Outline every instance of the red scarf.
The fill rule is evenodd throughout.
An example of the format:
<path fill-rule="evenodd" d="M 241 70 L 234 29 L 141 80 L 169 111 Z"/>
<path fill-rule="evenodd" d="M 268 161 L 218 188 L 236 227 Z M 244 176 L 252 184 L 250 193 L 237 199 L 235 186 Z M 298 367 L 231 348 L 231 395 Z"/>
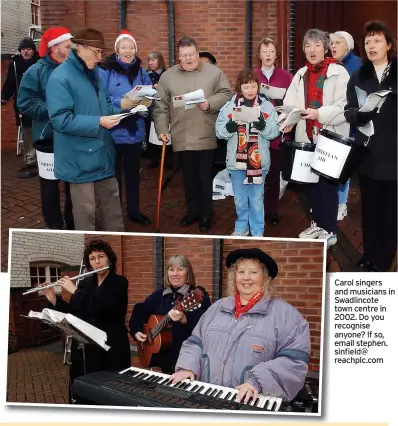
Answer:
<path fill-rule="evenodd" d="M 325 58 L 324 60 L 314 66 L 307 61 L 306 65 L 308 70 L 307 74 L 308 76 L 308 85 L 306 101 L 307 108 L 318 109 L 323 105 L 323 89 L 328 67 L 332 63 L 336 63 L 336 60 L 333 58 Z M 313 130 L 315 126 L 319 129 L 322 127 L 318 120 L 312 120 L 306 119 L 306 130 L 308 138 L 312 141 L 313 139 Z"/>
<path fill-rule="evenodd" d="M 250 298 L 246 305 L 242 306 L 240 298 L 240 295 L 238 290 L 236 290 L 235 299 L 235 318 L 238 319 L 240 315 L 244 313 L 249 311 L 259 300 L 261 300 L 265 293 L 261 292 L 260 292 L 256 294 Z"/>

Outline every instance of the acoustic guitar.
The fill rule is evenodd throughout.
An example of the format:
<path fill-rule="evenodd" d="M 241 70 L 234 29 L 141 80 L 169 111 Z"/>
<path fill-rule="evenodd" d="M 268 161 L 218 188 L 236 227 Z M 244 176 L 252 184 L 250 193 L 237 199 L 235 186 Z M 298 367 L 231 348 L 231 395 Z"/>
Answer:
<path fill-rule="evenodd" d="M 146 334 L 147 338 L 145 342 L 137 342 L 138 356 L 140 363 L 143 368 L 147 368 L 151 362 L 152 355 L 169 349 L 172 345 L 172 332 L 171 323 L 172 321 L 168 315 L 151 315 L 144 326 L 143 333 Z M 204 295 L 203 291 L 199 288 L 196 288 L 175 305 L 173 308 L 181 312 L 189 312 L 194 310 L 200 308 Z"/>

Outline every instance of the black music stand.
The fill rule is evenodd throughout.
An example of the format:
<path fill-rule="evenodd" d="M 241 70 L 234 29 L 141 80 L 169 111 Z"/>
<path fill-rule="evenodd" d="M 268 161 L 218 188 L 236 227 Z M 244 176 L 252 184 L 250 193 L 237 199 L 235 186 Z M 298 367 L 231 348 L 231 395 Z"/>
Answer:
<path fill-rule="evenodd" d="M 71 377 L 70 376 L 70 367 L 72 364 L 71 357 L 71 353 L 72 341 L 75 340 L 78 344 L 77 349 L 82 350 L 84 373 L 86 376 L 86 367 L 85 348 L 85 344 L 94 344 L 100 347 L 102 347 L 97 343 L 86 335 L 79 331 L 68 322 L 64 319 L 60 322 L 53 322 L 48 320 L 35 317 L 26 316 L 25 314 L 20 316 L 31 319 L 35 319 L 39 320 L 44 323 L 47 324 L 61 332 L 66 338 L 64 351 L 64 355 L 63 364 L 69 366 L 69 402 L 73 404 L 76 400 L 73 398 Z"/>

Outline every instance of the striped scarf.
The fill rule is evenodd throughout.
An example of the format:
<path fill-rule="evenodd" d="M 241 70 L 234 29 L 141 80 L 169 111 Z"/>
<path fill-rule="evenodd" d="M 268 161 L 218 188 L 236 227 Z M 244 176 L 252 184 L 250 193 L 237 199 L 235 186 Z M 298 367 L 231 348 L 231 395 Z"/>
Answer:
<path fill-rule="evenodd" d="M 253 125 L 253 123 L 247 123 L 245 124 L 239 124 L 237 132 L 238 134 L 237 147 L 236 162 L 235 167 L 240 170 L 246 170 L 246 177 L 243 183 L 246 184 L 261 184 L 263 183 L 260 152 L 258 146 L 258 130 Z M 236 97 L 236 106 L 244 106 L 244 97 Z M 259 99 L 258 95 L 254 98 L 252 107 L 255 107 L 259 105 Z M 268 117 L 268 114 L 262 113 L 265 119 Z M 227 117 L 232 118 L 232 113 Z"/>

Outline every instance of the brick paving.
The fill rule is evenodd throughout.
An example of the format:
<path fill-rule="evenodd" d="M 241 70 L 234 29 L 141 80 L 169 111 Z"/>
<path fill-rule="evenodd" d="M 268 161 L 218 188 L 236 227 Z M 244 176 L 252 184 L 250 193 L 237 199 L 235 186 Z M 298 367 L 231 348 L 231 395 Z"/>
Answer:
<path fill-rule="evenodd" d="M 33 403 L 47 403 L 64 404 L 68 403 L 68 373 L 67 368 L 63 363 L 63 355 L 38 349 L 24 349 L 9 355 L 8 360 L 7 390 L 6 402 Z"/>
<path fill-rule="evenodd" d="M 22 349 L 8 356 L 7 391 L 6 402 L 28 403 L 39 403 L 68 404 L 68 379 L 68 367 L 63 364 L 63 354 L 58 352 L 63 350 L 61 341 L 52 344 L 53 348 L 57 348 L 57 352 L 50 351 L 39 348 Z M 141 368 L 136 352 L 133 352 L 132 361 L 132 365 Z"/>
<path fill-rule="evenodd" d="M 22 158 L 16 156 L 15 151 L 2 151 L 2 204 L 1 208 L 2 224 L 2 271 L 7 270 L 8 245 L 8 233 L 10 228 L 42 229 L 46 227 L 41 215 L 41 208 L 39 186 L 39 178 L 21 179 L 17 178 L 17 171 L 22 165 Z M 339 225 L 339 243 L 331 249 L 328 258 L 328 271 L 333 272 L 342 270 L 349 271 L 355 271 L 355 262 L 359 259 L 362 246 L 362 235 L 360 227 L 360 198 L 359 189 L 354 179 L 351 185 L 348 207 L 348 216 Z M 174 234 L 199 234 L 197 223 L 185 228 L 179 225 L 179 221 L 185 213 L 185 207 L 181 171 L 165 170 L 164 181 L 170 180 L 162 194 L 162 199 L 160 232 Z M 280 215 L 281 219 L 277 226 L 266 225 L 265 237 L 297 238 L 298 234 L 309 225 L 309 216 L 304 207 L 305 203 L 296 188 L 289 185 L 280 203 Z M 151 225 L 139 225 L 128 220 L 123 206 L 125 227 L 127 232 L 155 232 L 156 208 L 159 169 L 147 170 L 146 165 L 146 160 L 143 160 L 141 174 L 140 210 L 154 221 Z M 214 201 L 214 211 L 213 226 L 207 234 L 211 235 L 230 235 L 233 231 L 236 217 L 232 196 L 226 199 Z"/>

